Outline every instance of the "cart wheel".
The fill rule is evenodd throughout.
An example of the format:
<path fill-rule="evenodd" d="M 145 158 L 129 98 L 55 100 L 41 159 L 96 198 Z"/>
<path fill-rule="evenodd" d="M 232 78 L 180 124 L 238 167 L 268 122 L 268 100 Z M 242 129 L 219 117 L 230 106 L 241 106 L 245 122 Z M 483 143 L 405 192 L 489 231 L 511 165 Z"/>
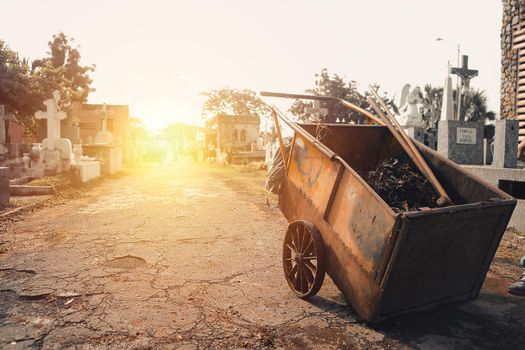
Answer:
<path fill-rule="evenodd" d="M 320 233 L 314 225 L 306 221 L 296 221 L 289 225 L 285 237 L 283 247 L 283 264 L 285 277 L 291 289 L 296 293 L 298 297 L 305 299 L 314 295 L 318 292 L 324 280 L 325 274 L 325 257 L 324 244 Z"/>

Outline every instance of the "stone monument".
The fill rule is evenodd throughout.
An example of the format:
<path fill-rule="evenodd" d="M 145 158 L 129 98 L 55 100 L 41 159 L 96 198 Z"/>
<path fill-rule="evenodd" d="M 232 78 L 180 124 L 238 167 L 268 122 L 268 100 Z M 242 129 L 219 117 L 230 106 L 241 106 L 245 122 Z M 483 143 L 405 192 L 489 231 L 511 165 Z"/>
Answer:
<path fill-rule="evenodd" d="M 450 67 L 449 69 L 449 73 L 446 78 L 443 91 L 443 97 L 440 121 L 448 120 L 455 120 L 454 115 L 453 91 L 452 84 L 452 80 L 450 76 Z"/>
<path fill-rule="evenodd" d="M 413 90 L 410 90 L 410 84 L 405 84 L 402 90 L 400 105 L 399 109 L 400 113 L 398 120 L 399 124 L 404 128 L 417 127 L 423 128 L 425 126 L 421 114 L 421 108 L 423 100 L 423 96 L 420 87 L 416 86 Z"/>
<path fill-rule="evenodd" d="M 42 142 L 42 149 L 43 153 L 42 160 L 44 162 L 46 171 L 59 172 L 69 169 L 72 152 L 72 145 L 70 140 L 65 138 L 60 138 L 60 121 L 66 118 L 66 112 L 59 110 L 58 102 L 60 101 L 60 95 L 58 91 L 54 91 L 52 99 L 48 99 L 43 102 L 46 107 L 46 111 L 38 111 L 34 114 L 36 119 L 47 119 L 47 136 Z"/>
<path fill-rule="evenodd" d="M 457 120 L 464 120 L 461 111 L 463 107 L 462 92 L 469 89 L 470 84 L 470 80 L 478 75 L 478 70 L 473 70 L 468 67 L 468 55 L 462 55 L 462 67 L 457 67 L 451 68 L 451 73 L 456 75 L 460 77 L 461 86 L 458 86 L 457 89 L 459 93 L 458 106 L 457 116 L 458 116 Z"/>
<path fill-rule="evenodd" d="M 113 113 L 113 111 L 108 109 L 108 106 L 104 103 L 101 109 L 96 112 L 97 114 L 101 116 L 101 129 L 96 134 L 93 140 L 88 140 L 88 142 L 83 145 L 83 150 L 87 155 L 96 159 L 100 162 L 100 173 L 107 175 L 113 174 L 120 170 L 122 166 L 122 151 L 120 146 L 116 143 L 112 133 L 107 130 L 107 117 Z M 89 142 L 89 141 L 93 141 L 93 143 Z"/>
<path fill-rule="evenodd" d="M 438 140 L 437 149 L 439 153 L 451 160 L 461 164 L 481 165 L 484 163 L 483 138 L 484 126 L 479 122 L 469 122 L 462 120 L 461 113 L 461 97 L 459 97 L 458 104 L 458 120 L 454 119 L 450 110 L 450 92 L 444 90 L 443 99 L 443 106 L 446 111 L 442 111 L 442 117 L 438 125 Z M 477 76 L 479 71 L 468 69 L 468 56 L 463 55 L 463 66 L 459 68 L 452 68 L 451 72 L 459 76 L 464 89 L 468 89 L 471 78 Z M 450 90 L 451 84 L 447 84 L 449 82 L 447 76 L 446 86 Z"/>
<path fill-rule="evenodd" d="M 437 149 L 439 153 L 451 160 L 460 164 L 473 164 L 482 165 L 484 160 L 483 149 L 483 124 L 479 122 L 453 121 L 449 120 L 439 121 L 438 134 L 438 142 Z"/>
<path fill-rule="evenodd" d="M 97 111 L 97 114 L 101 115 L 101 128 L 96 134 L 94 139 L 94 143 L 97 144 L 112 144 L 113 142 L 113 136 L 111 132 L 107 130 L 107 117 L 112 114 L 113 111 L 108 110 L 107 106 L 104 102 L 102 109 Z"/>
<path fill-rule="evenodd" d="M 396 117 L 400 125 L 408 136 L 422 143 L 428 138 L 424 129 L 425 124 L 421 116 L 421 112 L 423 97 L 421 90 L 418 85 L 412 90 L 410 90 L 411 84 L 405 84 L 402 89 L 402 91 L 399 106 L 400 115 Z"/>
<path fill-rule="evenodd" d="M 517 168 L 517 159 L 516 152 L 518 148 L 519 125 L 517 120 L 498 120 L 495 125 L 494 146 L 494 152 L 492 166 L 499 168 Z"/>

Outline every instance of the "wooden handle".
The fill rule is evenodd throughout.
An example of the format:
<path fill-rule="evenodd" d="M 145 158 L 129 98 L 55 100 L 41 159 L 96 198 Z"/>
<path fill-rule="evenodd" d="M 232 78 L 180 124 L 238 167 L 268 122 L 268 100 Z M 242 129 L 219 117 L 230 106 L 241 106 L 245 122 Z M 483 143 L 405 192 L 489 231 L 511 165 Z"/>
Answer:
<path fill-rule="evenodd" d="M 384 102 L 373 88 L 371 88 L 373 94 L 387 112 L 390 118 L 390 119 L 384 114 L 376 103 L 369 97 L 368 101 L 372 107 L 384 121 L 386 125 L 407 154 L 422 173 L 424 174 L 441 197 L 437 202 L 437 206 L 443 206 L 448 204 L 452 204 L 452 202 L 445 190 L 441 185 L 430 168 L 421 155 L 412 141 L 401 128 L 399 124 Z"/>
<path fill-rule="evenodd" d="M 341 103 L 345 107 L 366 117 L 372 121 L 379 125 L 384 125 L 384 123 L 374 115 L 360 107 L 347 101 L 343 99 L 331 96 L 321 96 L 301 94 L 280 93 L 276 92 L 267 92 L 263 91 L 260 92 L 261 96 L 286 98 L 305 99 L 325 101 L 333 101 Z"/>
<path fill-rule="evenodd" d="M 280 146 L 280 150 L 281 154 L 284 164 L 286 171 L 288 166 L 288 165 L 285 148 L 284 143 L 282 136 L 280 127 L 276 111 L 272 109 L 272 113 L 276 130 L 277 133 Z"/>

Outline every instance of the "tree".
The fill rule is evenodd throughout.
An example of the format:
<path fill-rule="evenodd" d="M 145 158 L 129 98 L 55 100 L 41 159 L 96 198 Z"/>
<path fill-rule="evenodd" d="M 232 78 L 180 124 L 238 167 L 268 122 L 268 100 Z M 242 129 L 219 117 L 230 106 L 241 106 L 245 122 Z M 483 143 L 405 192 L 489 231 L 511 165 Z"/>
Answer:
<path fill-rule="evenodd" d="M 423 91 L 423 104 L 421 113 L 427 127 L 435 127 L 440 118 L 441 114 L 443 94 L 443 87 L 434 87 L 430 84 L 425 84 Z"/>
<path fill-rule="evenodd" d="M 208 114 L 216 115 L 220 114 L 227 115 L 258 116 L 262 118 L 270 116 L 272 112 L 271 108 L 257 96 L 255 92 L 248 89 L 240 90 L 229 88 L 225 88 L 220 90 L 215 90 L 201 93 L 208 98 L 204 103 L 203 110 L 203 115 L 207 116 Z"/>
<path fill-rule="evenodd" d="M 463 103 L 462 107 L 461 112 L 462 117 L 467 121 L 480 121 L 485 122 L 486 119 L 490 120 L 494 120 L 496 116 L 496 113 L 488 110 L 487 103 L 487 98 L 484 90 L 480 90 L 468 89 L 463 95 Z"/>
<path fill-rule="evenodd" d="M 343 99 L 368 111 L 373 112 L 371 107 L 366 100 L 370 93 L 366 92 L 362 94 L 357 91 L 357 83 L 353 81 L 346 82 L 343 77 L 339 76 L 338 74 L 330 75 L 327 69 L 322 69 L 320 74 L 315 74 L 315 88 L 305 90 L 306 93 L 319 96 L 331 96 Z M 289 111 L 299 119 L 305 121 L 318 121 L 330 123 L 338 121 L 343 122 L 353 120 L 358 121 L 362 121 L 363 117 L 336 102 L 328 102 L 324 101 L 319 104 L 319 108 L 326 108 L 326 113 L 322 114 L 315 108 L 313 101 L 296 100 L 291 107 Z M 390 108 L 396 113 L 398 112 L 397 107 L 389 97 L 384 93 L 382 97 Z M 373 88 L 378 89 L 378 85 L 374 83 Z"/>
<path fill-rule="evenodd" d="M 32 90 L 32 86 L 29 74 L 29 67 L 27 61 L 19 59 L 18 54 L 7 46 L 4 42 L 0 40 L 0 104 L 5 105 L 7 112 L 14 114 L 15 116 L 28 113 L 28 105 L 26 101 L 31 98 Z"/>
<path fill-rule="evenodd" d="M 68 107 L 73 101 L 86 102 L 89 92 L 94 90 L 89 86 L 92 82 L 88 73 L 94 71 L 96 65 L 84 66 L 80 66 L 80 53 L 78 48 L 72 46 L 74 39 L 67 37 L 62 31 L 58 34 L 53 36 L 52 40 L 48 42 L 50 51 L 47 53 L 49 57 L 38 59 L 32 62 L 32 74 L 36 82 L 36 93 L 40 95 L 43 99 L 51 97 L 54 90 L 58 90 L 61 95 L 60 107 Z"/>
<path fill-rule="evenodd" d="M 44 108 L 43 101 L 52 97 L 53 91 L 59 90 L 61 94 L 60 108 L 66 108 L 74 101 L 86 102 L 90 89 L 91 82 L 88 73 L 94 70 L 95 66 L 80 66 L 80 56 L 78 49 L 71 46 L 73 39 L 69 38 L 63 33 L 58 33 L 48 43 L 50 50 L 49 57 L 33 60 L 30 70 L 28 60 L 19 58 L 17 53 L 9 48 L 4 42 L 0 40 L 0 103 L 5 105 L 8 112 L 14 115 L 17 123 L 21 125 L 28 136 L 35 134 L 39 123 L 33 116 L 36 111 Z"/>

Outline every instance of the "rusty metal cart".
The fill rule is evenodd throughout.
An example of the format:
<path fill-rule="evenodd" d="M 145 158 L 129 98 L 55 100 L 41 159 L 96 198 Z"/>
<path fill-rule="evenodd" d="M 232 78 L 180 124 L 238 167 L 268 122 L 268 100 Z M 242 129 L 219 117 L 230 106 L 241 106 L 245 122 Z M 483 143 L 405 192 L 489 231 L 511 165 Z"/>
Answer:
<path fill-rule="evenodd" d="M 420 143 L 416 143 L 418 150 L 448 194 L 454 205 L 410 212 L 396 213 L 359 175 L 371 170 L 383 159 L 402 156 L 404 150 L 385 126 L 335 124 L 322 126 L 324 138 L 318 137 L 318 124 L 295 124 L 277 111 L 274 119 L 282 143 L 277 116 L 294 131 L 290 153 L 285 155 L 286 173 L 279 192 L 279 207 L 290 224 L 284 238 L 283 251 L 283 262 L 285 277 L 291 289 L 301 298 L 307 298 L 317 293 L 323 282 L 325 270 L 361 317 L 370 322 L 376 322 L 397 314 L 430 308 L 442 303 L 469 300 L 477 297 L 491 262 L 516 204 L 516 200 L 497 188 L 474 176 Z M 293 97 L 287 94 L 260 93 L 264 96 Z"/>

